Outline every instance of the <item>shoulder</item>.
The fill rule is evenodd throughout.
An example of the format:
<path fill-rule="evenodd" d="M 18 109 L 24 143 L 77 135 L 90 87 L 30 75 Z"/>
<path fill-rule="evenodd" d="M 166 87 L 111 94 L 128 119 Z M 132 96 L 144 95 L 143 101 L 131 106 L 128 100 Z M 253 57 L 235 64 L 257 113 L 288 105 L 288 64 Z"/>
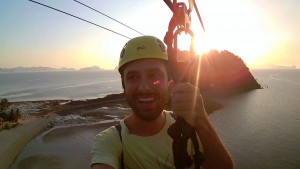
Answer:
<path fill-rule="evenodd" d="M 99 141 L 104 142 L 108 141 L 109 142 L 113 144 L 117 144 L 119 141 L 119 137 L 117 129 L 116 130 L 115 126 L 112 126 L 104 130 L 95 136 L 94 141 L 95 142 Z"/>
<path fill-rule="evenodd" d="M 116 168 L 118 166 L 119 162 L 119 154 L 121 154 L 122 150 L 122 146 L 118 133 L 117 129 L 113 126 L 110 127 L 104 130 L 95 136 L 92 147 L 91 152 L 92 159 L 91 160 L 91 164 L 100 163 L 112 166 Z"/>

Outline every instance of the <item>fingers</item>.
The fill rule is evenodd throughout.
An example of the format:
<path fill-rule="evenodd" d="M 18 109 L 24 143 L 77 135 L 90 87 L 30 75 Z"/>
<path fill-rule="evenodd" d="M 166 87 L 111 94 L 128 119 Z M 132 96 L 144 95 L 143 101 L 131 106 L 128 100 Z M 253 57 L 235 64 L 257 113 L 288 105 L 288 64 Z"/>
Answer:
<path fill-rule="evenodd" d="M 198 88 L 194 86 L 189 83 L 180 83 L 178 84 L 177 84 L 172 87 L 171 94 L 175 95 L 179 93 L 200 93 L 199 89 Z"/>
<path fill-rule="evenodd" d="M 180 93 L 178 94 L 172 95 L 171 100 L 171 106 L 173 111 L 195 111 L 195 109 L 198 109 L 203 107 L 202 99 L 201 95 L 197 94 L 185 93 Z"/>
<path fill-rule="evenodd" d="M 175 93 L 173 94 L 172 92 L 172 101 L 175 102 L 186 102 L 188 100 L 193 100 L 202 96 L 198 93 L 190 92 L 189 93 L 187 92 L 183 93 L 183 92 L 181 93 Z"/>
<path fill-rule="evenodd" d="M 170 101 L 171 108 L 175 114 L 179 117 L 183 118 L 187 123 L 194 127 L 197 127 L 205 125 L 207 121 L 207 115 L 204 106 L 202 97 L 198 88 L 188 83 L 180 83 L 175 85 L 174 85 L 171 91 L 171 103 Z"/>
<path fill-rule="evenodd" d="M 198 88 L 188 83 L 179 83 L 181 84 L 176 84 L 171 92 L 171 107 L 174 112 L 179 115 L 180 114 L 182 114 L 179 112 L 190 112 L 187 114 L 191 114 L 193 112 L 197 111 L 197 112 L 201 111 L 202 113 L 203 106 L 202 97 Z"/>
<path fill-rule="evenodd" d="M 188 93 L 177 93 L 177 94 L 171 96 L 171 108 L 175 115 L 184 119 L 187 123 L 193 127 L 196 127 L 200 125 L 198 124 L 204 124 L 203 121 L 205 121 L 206 116 L 205 109 L 203 104 L 201 95 L 198 93 Z"/>

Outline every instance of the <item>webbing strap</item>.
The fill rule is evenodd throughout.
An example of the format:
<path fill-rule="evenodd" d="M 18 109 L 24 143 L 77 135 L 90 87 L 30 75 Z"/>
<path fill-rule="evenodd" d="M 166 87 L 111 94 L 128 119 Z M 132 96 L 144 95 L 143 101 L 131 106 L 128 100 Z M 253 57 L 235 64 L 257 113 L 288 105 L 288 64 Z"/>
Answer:
<path fill-rule="evenodd" d="M 122 131 L 121 125 L 119 122 L 118 124 L 114 126 L 117 130 L 119 135 L 122 146 L 121 158 L 120 163 L 121 167 L 120 165 L 121 169 L 124 169 L 124 164 L 123 149 L 123 145 L 122 140 L 121 129 Z"/>
<path fill-rule="evenodd" d="M 200 168 L 201 164 L 203 163 L 205 158 L 204 158 L 203 154 L 199 151 L 199 146 L 197 138 L 195 133 L 194 131 L 191 137 L 194 147 L 195 154 L 194 157 L 195 169 L 198 168 Z M 113 127 L 115 127 L 117 129 L 122 146 L 121 158 L 120 163 L 120 168 L 123 169 L 124 169 L 124 161 L 123 148 L 122 137 L 121 132 L 122 128 L 120 123 L 119 123 Z M 172 145 L 173 153 L 177 151 L 174 149 L 183 148 L 180 146 L 177 145 L 179 144 L 176 144 L 177 146 L 174 147 L 174 144 Z M 186 162 L 190 160 L 188 156 L 185 156 L 185 159 L 181 159 Z M 171 113 L 169 114 L 173 117 L 172 118 L 176 119 L 176 115 L 173 113 Z M 186 150 L 187 143 L 183 144 L 183 146 L 186 147 L 182 149 Z M 179 160 L 177 163 L 182 163 L 183 162 Z M 176 154 L 175 156 L 179 155 L 176 153 L 175 153 Z M 187 155 L 187 151 L 185 154 Z M 180 152 L 179 154 L 181 154 Z M 176 159 L 175 161 L 177 161 Z M 188 163 L 190 163 L 189 161 Z M 183 164 L 179 164 L 181 165 Z"/>

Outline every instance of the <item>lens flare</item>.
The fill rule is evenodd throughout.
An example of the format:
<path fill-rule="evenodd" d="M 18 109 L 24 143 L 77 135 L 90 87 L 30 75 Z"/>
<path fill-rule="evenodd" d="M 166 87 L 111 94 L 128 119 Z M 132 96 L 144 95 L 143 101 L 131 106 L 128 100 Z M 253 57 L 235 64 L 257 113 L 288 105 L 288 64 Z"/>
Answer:
<path fill-rule="evenodd" d="M 161 83 L 161 81 L 160 80 L 156 80 L 152 83 L 155 85 L 157 85 Z"/>

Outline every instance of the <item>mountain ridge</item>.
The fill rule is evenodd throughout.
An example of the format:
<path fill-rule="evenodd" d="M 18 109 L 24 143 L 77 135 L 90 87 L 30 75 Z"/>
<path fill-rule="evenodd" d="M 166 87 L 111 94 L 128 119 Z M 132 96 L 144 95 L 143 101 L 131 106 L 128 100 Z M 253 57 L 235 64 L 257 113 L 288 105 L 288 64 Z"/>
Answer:
<path fill-rule="evenodd" d="M 63 67 L 61 68 L 56 68 L 40 66 L 34 67 L 23 67 L 19 66 L 21 67 L 9 68 L 0 68 L 0 72 L 33 72 L 41 72 L 58 71 L 102 71 L 106 69 L 101 68 L 98 66 L 93 66 L 81 68 L 77 70 L 78 69 L 72 68 Z"/>

